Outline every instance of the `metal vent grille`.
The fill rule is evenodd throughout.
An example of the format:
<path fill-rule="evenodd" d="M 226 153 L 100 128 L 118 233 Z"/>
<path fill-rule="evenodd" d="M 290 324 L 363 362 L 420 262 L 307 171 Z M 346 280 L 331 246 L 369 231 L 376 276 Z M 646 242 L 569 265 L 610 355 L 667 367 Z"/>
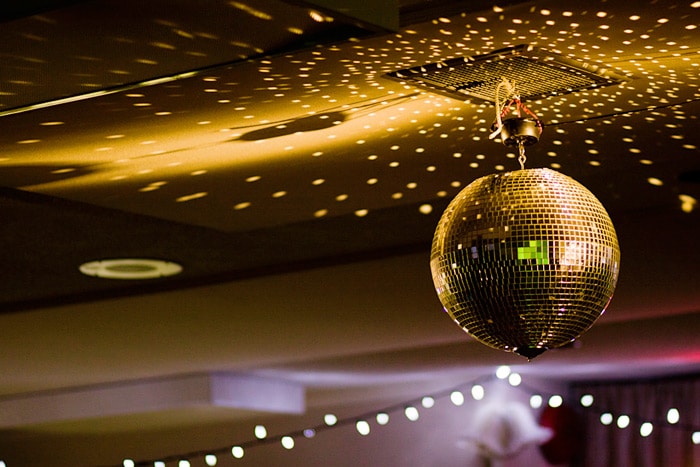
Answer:
<path fill-rule="evenodd" d="M 389 73 L 386 77 L 462 100 L 475 100 L 494 103 L 496 86 L 505 78 L 514 83 L 522 100 L 533 100 L 622 83 L 625 78 L 597 67 L 576 62 L 538 48 L 522 45 L 493 52 L 493 53 L 429 64 Z"/>

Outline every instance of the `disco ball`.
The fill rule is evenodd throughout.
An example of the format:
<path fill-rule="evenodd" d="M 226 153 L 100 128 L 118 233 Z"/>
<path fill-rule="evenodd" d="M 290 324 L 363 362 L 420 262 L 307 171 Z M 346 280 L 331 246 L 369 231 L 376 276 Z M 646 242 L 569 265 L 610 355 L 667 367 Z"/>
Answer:
<path fill-rule="evenodd" d="M 435 232 L 431 254 L 431 271 L 437 294 L 446 311 L 463 330 L 490 347 L 516 353 L 531 359 L 547 350 L 570 343 L 588 329 L 603 314 L 613 295 L 619 272 L 620 252 L 614 227 L 605 209 L 590 191 L 570 177 L 549 169 L 527 169 L 479 178 L 461 191 L 443 213 Z"/>

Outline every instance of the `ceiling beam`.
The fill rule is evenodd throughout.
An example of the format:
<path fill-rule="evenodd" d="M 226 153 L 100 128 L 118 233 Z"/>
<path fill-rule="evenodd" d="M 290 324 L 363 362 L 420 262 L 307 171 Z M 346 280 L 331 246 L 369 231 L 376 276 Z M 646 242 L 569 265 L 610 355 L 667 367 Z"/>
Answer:
<path fill-rule="evenodd" d="M 230 373 L 210 373 L 191 375 L 179 375 L 147 380 L 121 382 L 56 391 L 50 391 L 7 397 L 0 400 L 0 428 L 16 427 L 63 421 L 167 411 L 194 408 L 222 408 L 292 414 L 304 413 L 305 407 L 305 390 L 301 384 L 272 378 Z"/>

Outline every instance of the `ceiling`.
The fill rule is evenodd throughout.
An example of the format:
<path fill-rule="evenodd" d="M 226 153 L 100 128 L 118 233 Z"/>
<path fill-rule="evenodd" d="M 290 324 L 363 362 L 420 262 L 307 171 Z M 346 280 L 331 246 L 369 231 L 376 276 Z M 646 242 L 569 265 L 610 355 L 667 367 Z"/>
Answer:
<path fill-rule="evenodd" d="M 0 232 L 4 247 L 0 286 L 0 407 L 0 459 L 15 465 L 109 465 L 127 456 L 147 459 L 225 445 L 223 432 L 238 433 L 255 423 L 260 411 L 303 412 L 307 418 L 331 409 L 352 414 L 487 374 L 499 364 L 510 364 L 525 376 L 550 382 L 695 373 L 700 369 L 700 251 L 697 247 L 700 189 L 700 35 L 700 2 L 665 0 L 630 3 L 583 0 L 567 6 L 555 1 L 512 2 L 389 2 L 368 9 L 358 2 L 249 1 L 23 1 L 23 7 L 4 7 L 0 29 Z M 476 177 L 519 168 L 514 151 L 488 138 L 495 115 L 493 104 L 452 98 L 385 77 L 393 71 L 528 44 L 626 77 L 622 84 L 558 95 L 526 103 L 546 125 L 540 143 L 527 149 L 527 166 L 556 168 L 590 188 L 610 213 L 621 243 L 622 267 L 616 295 L 604 317 L 571 348 L 547 352 L 532 362 L 476 344 L 443 314 L 432 286 L 428 262 L 433 230 L 447 202 Z M 161 392 L 218 384 L 217 374 L 233 384 L 303 397 L 284 409 L 254 406 L 253 395 L 226 409 L 209 403 L 192 410 Z M 141 280 L 104 279 L 80 273 L 80 264 L 114 258 L 146 258 L 178 263 L 183 270 L 175 276 Z M 140 411 L 132 396 L 151 392 L 167 402 L 157 410 L 145 403 Z M 299 415 L 279 421 L 293 427 Z"/>

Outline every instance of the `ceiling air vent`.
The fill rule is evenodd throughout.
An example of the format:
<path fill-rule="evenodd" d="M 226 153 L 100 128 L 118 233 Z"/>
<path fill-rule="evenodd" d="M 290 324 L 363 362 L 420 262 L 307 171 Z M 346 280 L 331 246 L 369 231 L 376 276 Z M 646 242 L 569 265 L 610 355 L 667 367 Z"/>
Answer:
<path fill-rule="evenodd" d="M 386 77 L 465 101 L 477 101 L 494 103 L 496 88 L 504 78 L 514 83 L 521 100 L 535 100 L 590 89 L 619 84 L 627 80 L 623 77 L 595 66 L 577 62 L 532 46 L 521 45 L 478 56 L 452 59 L 446 61 L 424 65 L 389 73 Z"/>

